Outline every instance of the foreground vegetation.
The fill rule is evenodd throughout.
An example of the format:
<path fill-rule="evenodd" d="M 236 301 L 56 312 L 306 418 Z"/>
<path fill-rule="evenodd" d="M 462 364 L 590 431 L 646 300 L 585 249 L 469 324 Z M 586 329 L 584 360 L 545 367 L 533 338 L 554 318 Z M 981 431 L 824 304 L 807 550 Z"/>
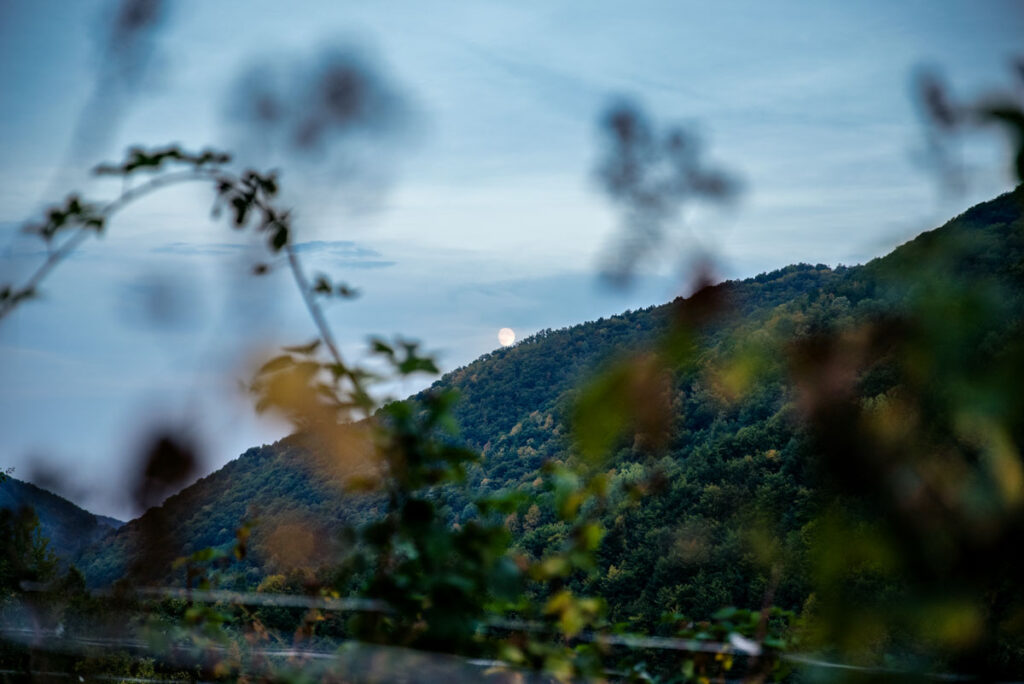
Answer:
<path fill-rule="evenodd" d="M 318 345 L 293 349 L 264 368 L 255 388 L 270 403 L 307 419 L 302 432 L 276 445 L 254 449 L 82 553 L 65 576 L 33 533 L 31 518 L 4 520 L 18 566 L 4 566 L 8 616 L 29 606 L 40 623 L 123 639 L 125 619 L 158 647 L 154 661 L 123 657 L 124 675 L 154 666 L 168 674 L 285 676 L 290 667 L 257 662 L 270 643 L 334 652 L 338 643 L 387 644 L 490 658 L 512 667 L 539 667 L 559 677 L 614 672 L 669 678 L 724 672 L 785 675 L 793 664 L 780 654 L 804 651 L 872 668 L 886 679 L 895 671 L 965 671 L 1005 677 L 1024 670 L 1014 543 L 1021 515 L 1019 380 L 1024 189 L 1019 188 L 862 267 L 799 266 L 703 289 L 687 300 L 536 336 L 449 374 L 417 398 L 385 406 L 367 422 L 329 428 L 314 420 L 291 388 L 297 371 L 309 375 Z M 415 348 L 377 344 L 399 373 L 431 370 Z M 624 636 L 640 634 L 693 639 L 686 654 L 646 650 Z M 154 605 L 138 587 L 169 586 L 237 591 L 237 596 L 163 593 Z M 352 651 L 346 663 L 365 675 L 366 660 Z M 285 595 L 312 601 L 276 606 L 270 598 Z M 77 653 L 72 666 L 87 669 L 95 656 Z M 88 593 L 86 582 L 115 592 Z M 14 646 L 14 658 L 33 657 Z"/>
<path fill-rule="evenodd" d="M 401 339 L 372 341 L 380 365 L 371 370 L 346 363 L 320 307 L 324 297 L 351 297 L 354 290 L 324 274 L 307 274 L 295 248 L 292 212 L 280 206 L 277 174 L 233 168 L 226 153 L 169 148 L 131 150 L 123 161 L 96 169 L 121 183 L 121 193 L 105 204 L 70 196 L 27 227 L 46 244 L 45 258 L 25 283 L 0 286 L 0 320 L 36 296 L 49 274 L 84 241 L 105 231 L 121 209 L 168 185 L 196 181 L 213 189 L 214 213 L 266 244 L 266 261 L 251 265 L 256 276 L 278 268 L 290 271 L 319 334 L 264 362 L 247 385 L 257 409 L 290 419 L 296 434 L 273 446 L 259 448 L 167 499 L 193 476 L 197 458 L 177 433 L 156 433 L 138 463 L 133 497 L 145 515 L 76 552 L 70 535 L 53 535 L 59 559 L 31 510 L 0 510 L 0 668 L 4 677 L 382 681 L 608 679 L 646 681 L 783 678 L 885 680 L 936 675 L 997 679 L 1024 673 L 1024 599 L 1018 582 L 1024 561 L 1017 549 L 1024 522 L 1022 297 L 1024 188 L 987 202 L 880 259 L 859 267 L 793 266 L 741 282 L 699 283 L 689 299 L 559 331 L 547 331 L 443 377 L 428 390 L 407 400 L 378 400 L 374 384 L 438 371 L 417 345 Z M 689 198 L 726 198 L 736 189 L 727 175 L 706 167 L 683 130 L 658 131 L 627 106 L 609 113 L 610 153 L 599 174 L 635 238 L 615 255 L 614 275 L 624 278 Z M 954 109 L 934 87 L 927 102 L 942 130 L 994 121 L 1017 136 L 1016 173 L 1024 181 L 1024 120 L 1018 107 L 999 102 Z M 378 111 L 354 117 L 350 98 L 318 98 L 314 130 L 376 125 Z M 313 92 L 332 94 L 337 83 L 375 85 L 345 64 L 328 65 Z M 99 522 L 61 508 L 86 527 Z"/>

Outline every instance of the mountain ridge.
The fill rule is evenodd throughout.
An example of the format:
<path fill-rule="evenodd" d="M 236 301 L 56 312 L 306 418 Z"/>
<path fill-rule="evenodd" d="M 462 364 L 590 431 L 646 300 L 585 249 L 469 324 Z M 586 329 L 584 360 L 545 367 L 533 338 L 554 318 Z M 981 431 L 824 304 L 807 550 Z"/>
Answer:
<path fill-rule="evenodd" d="M 16 511 L 24 507 L 32 507 L 40 521 L 40 533 L 49 540 L 51 550 L 65 561 L 73 558 L 87 546 L 102 539 L 125 524 L 113 518 L 92 513 L 59 495 L 39 486 L 8 475 L 0 484 L 0 508 Z"/>
<path fill-rule="evenodd" d="M 791 398 L 782 381 L 772 374 L 741 403 L 721 402 L 715 374 L 737 345 L 731 337 L 754 338 L 767 327 L 794 336 L 900 305 L 906 291 L 896 284 L 903 272 L 953 244 L 959 252 L 948 258 L 964 277 L 996 276 L 1008 281 L 1020 273 L 1022 186 L 903 243 L 888 254 L 856 266 L 791 265 L 742 280 L 724 281 L 704 292 L 728 301 L 728 311 L 700 335 L 699 373 L 680 379 L 675 398 L 677 421 L 662 464 L 677 491 L 645 503 L 641 512 L 623 504 L 609 520 L 602 570 L 594 589 L 604 596 L 618 596 L 624 612 L 682 603 L 706 614 L 722 605 L 756 605 L 765 579 L 744 555 L 728 526 L 739 514 L 735 502 L 751 496 L 778 513 L 790 535 L 806 523 L 814 495 L 806 465 L 807 445 L 793 423 Z M 675 309 L 696 306 L 692 297 L 531 336 L 511 347 L 495 350 L 439 378 L 432 387 L 457 389 L 462 397 L 454 409 L 466 443 L 482 453 L 485 461 L 469 473 L 469 490 L 521 489 L 543 499 L 532 483 L 542 463 L 565 458 L 572 448 L 567 421 L 581 381 L 620 355 L 643 348 L 660 335 Z M 101 544 L 83 550 L 76 559 L 91 585 L 110 583 L 125 574 L 130 558 L 147 549 L 142 529 L 158 520 L 174 543 L 164 556 L 171 558 L 209 546 L 227 548 L 254 501 L 261 507 L 256 518 L 270 525 L 327 537 L 337 522 L 375 513 L 373 500 L 345 501 L 342 473 L 292 436 L 271 445 L 255 447 L 128 524 Z M 652 519 L 692 519 L 705 528 L 706 546 L 697 565 L 684 554 L 660 552 L 675 543 Z M 556 523 L 526 508 L 509 519 L 523 549 L 538 553 L 561 533 Z M 266 553 L 274 528 L 262 535 L 258 525 L 254 533 L 255 559 L 244 569 L 244 581 L 254 583 L 268 572 L 287 571 L 289 564 Z M 646 468 L 635 446 L 624 444 L 613 457 L 615 477 L 627 478 Z M 806 593 L 806 581 L 792 576 L 779 586 L 779 600 L 797 607 Z M 447 513 L 455 523 L 475 514 L 466 497 L 451 493 Z M 169 581 L 169 574 L 153 571 L 150 581 Z"/>

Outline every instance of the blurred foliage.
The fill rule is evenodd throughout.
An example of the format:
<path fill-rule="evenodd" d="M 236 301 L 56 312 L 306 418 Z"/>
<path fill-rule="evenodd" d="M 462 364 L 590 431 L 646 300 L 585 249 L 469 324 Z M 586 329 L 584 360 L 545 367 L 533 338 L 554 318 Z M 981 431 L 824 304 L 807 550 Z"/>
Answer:
<path fill-rule="evenodd" d="M 701 202 L 721 203 L 732 199 L 739 193 L 740 183 L 732 174 L 707 162 L 701 140 L 691 131 L 680 125 L 657 127 L 643 110 L 633 103 L 623 100 L 610 107 L 601 122 L 605 153 L 597 169 L 597 177 L 603 189 L 621 211 L 624 227 L 607 260 L 605 272 L 615 282 L 624 285 L 641 262 L 651 258 L 656 249 L 663 245 L 686 205 Z"/>
<path fill-rule="evenodd" d="M 1011 85 L 1002 89 L 992 90 L 974 99 L 964 99 L 955 95 L 939 71 L 932 69 L 920 69 L 915 80 L 916 101 L 923 116 L 928 147 L 926 160 L 930 167 L 937 171 L 948 187 L 961 190 L 969 180 L 969 173 L 957 159 L 954 147 L 970 134 L 995 129 L 1003 133 L 1008 151 L 1010 172 L 1020 182 L 1024 182 L 1024 57 L 1018 57 L 1011 65 Z"/>

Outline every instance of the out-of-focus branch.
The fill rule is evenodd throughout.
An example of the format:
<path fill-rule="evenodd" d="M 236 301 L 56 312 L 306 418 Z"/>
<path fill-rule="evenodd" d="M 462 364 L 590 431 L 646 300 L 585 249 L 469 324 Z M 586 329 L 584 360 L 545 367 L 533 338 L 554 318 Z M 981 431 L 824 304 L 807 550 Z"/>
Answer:
<path fill-rule="evenodd" d="M 344 366 L 342 356 L 321 308 L 314 298 L 313 290 L 302 268 L 301 263 L 293 245 L 289 243 L 285 248 L 287 258 L 292 275 L 302 295 L 304 302 L 311 317 L 318 330 L 319 334 L 335 363 Z"/>
<path fill-rule="evenodd" d="M 29 277 L 21 287 L 5 291 L 0 303 L 0 320 L 7 316 L 24 300 L 34 296 L 40 284 L 49 276 L 56 266 L 78 249 L 90 235 L 98 234 L 112 216 L 132 203 L 160 189 L 173 185 L 188 182 L 212 180 L 215 176 L 212 171 L 192 170 L 163 175 L 152 179 L 142 184 L 126 190 L 116 198 L 101 208 L 93 219 L 100 223 L 86 223 L 77 227 L 71 237 L 67 238 L 55 249 L 51 249 L 46 259 Z"/>

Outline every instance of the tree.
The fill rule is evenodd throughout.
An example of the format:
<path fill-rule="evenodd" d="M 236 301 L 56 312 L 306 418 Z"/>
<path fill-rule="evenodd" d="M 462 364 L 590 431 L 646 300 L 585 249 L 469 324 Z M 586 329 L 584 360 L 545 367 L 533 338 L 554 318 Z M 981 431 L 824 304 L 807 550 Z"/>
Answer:
<path fill-rule="evenodd" d="M 48 547 L 49 542 L 41 535 L 38 517 L 30 508 L 24 508 L 19 510 L 0 509 L 0 595 L 5 600 L 23 591 L 25 583 L 34 584 L 42 584 L 50 581 L 55 575 L 57 567 L 57 559 Z"/>

